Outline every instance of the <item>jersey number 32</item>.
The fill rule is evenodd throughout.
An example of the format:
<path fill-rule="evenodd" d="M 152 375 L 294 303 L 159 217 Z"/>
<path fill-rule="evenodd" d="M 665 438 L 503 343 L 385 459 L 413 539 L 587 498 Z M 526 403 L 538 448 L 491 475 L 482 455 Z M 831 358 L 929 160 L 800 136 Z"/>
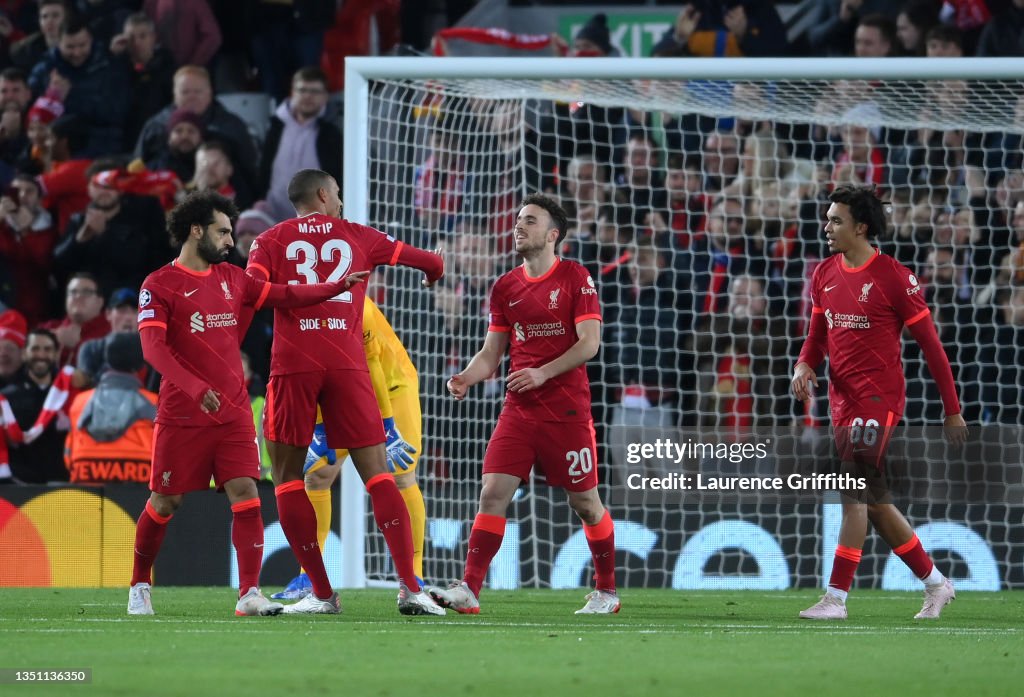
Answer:
<path fill-rule="evenodd" d="M 319 261 L 326 265 L 335 264 L 333 269 L 324 281 L 332 283 L 343 278 L 350 269 L 352 262 L 352 248 L 345 240 L 333 239 L 327 241 L 319 248 L 306 240 L 295 240 L 286 247 L 286 256 L 288 260 L 296 261 L 296 272 L 302 276 L 305 284 L 315 284 L 321 281 L 315 269 Z M 354 300 L 351 292 L 345 291 L 329 299 L 329 301 L 350 303 Z M 290 280 L 288 284 L 299 284 L 299 280 Z"/>

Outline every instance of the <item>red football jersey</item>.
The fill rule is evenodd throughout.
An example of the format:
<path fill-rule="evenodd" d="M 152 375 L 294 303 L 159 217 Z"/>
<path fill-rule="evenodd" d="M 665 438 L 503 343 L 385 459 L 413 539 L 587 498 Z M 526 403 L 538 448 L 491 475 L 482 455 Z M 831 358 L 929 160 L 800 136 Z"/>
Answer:
<path fill-rule="evenodd" d="M 282 222 L 262 233 L 253 244 L 249 256 L 247 273 L 257 273 L 273 283 L 308 284 L 339 280 L 349 273 L 370 270 L 380 264 L 395 264 L 404 244 L 381 231 L 345 220 L 319 214 L 311 214 Z M 327 369 L 346 369 L 368 371 L 362 335 L 362 318 L 366 284 L 361 283 L 325 302 L 301 308 L 275 309 L 271 376 Z"/>
<path fill-rule="evenodd" d="M 499 277 L 491 291 L 489 331 L 510 333 L 510 371 L 543 366 L 568 351 L 577 341 L 576 324 L 587 319 L 601 320 L 599 301 L 594 282 L 587 270 L 577 262 L 558 259 L 547 273 L 537 278 L 527 277 L 523 265 Z M 589 382 L 584 364 L 547 381 L 540 388 L 523 393 L 507 392 L 504 409 L 517 411 L 530 418 L 551 421 L 583 421 L 592 419 Z"/>
<path fill-rule="evenodd" d="M 150 274 L 144 281 L 139 298 L 139 328 L 162 327 L 166 329 L 166 343 L 174 357 L 182 367 L 218 393 L 221 405 L 215 413 L 206 414 L 200 408 L 200 403 L 164 376 L 160 388 L 156 422 L 178 425 L 201 426 L 253 419 L 249 398 L 244 383 L 240 353 L 239 319 L 245 306 L 257 304 L 269 286 L 264 282 L 249 276 L 241 269 L 229 263 L 214 264 L 206 272 L 198 273 L 171 262 Z"/>
<path fill-rule="evenodd" d="M 894 413 L 902 415 L 906 398 L 903 366 L 901 358 L 901 334 L 903 327 L 930 317 L 924 298 L 924 289 L 911 271 L 891 257 L 877 252 L 867 262 L 856 269 L 847 268 L 841 254 L 836 254 L 816 267 L 811 284 L 812 313 L 823 313 L 827 324 L 827 353 L 829 357 L 830 395 L 832 413 L 841 412 L 844 407 L 868 400 L 881 401 Z"/>

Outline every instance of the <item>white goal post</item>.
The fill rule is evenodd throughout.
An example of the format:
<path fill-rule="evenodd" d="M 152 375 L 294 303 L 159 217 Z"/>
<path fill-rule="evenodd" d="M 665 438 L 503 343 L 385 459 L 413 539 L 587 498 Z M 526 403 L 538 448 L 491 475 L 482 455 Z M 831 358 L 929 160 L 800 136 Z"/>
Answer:
<path fill-rule="evenodd" d="M 659 235 L 653 216 L 629 218 L 635 204 L 620 197 L 630 187 L 629 142 L 636 131 L 649 132 L 660 180 L 675 146 L 679 170 L 690 153 L 671 144 L 666 134 L 673 115 L 685 114 L 717 124 L 728 120 L 770 124 L 759 141 L 756 132 L 736 139 L 740 172 L 722 183 L 721 201 L 734 195 L 742 204 L 745 230 L 766 196 L 784 207 L 792 189 L 797 245 L 821 219 L 799 207 L 837 171 L 836 157 L 795 155 L 822 145 L 839 153 L 845 145 L 836 131 L 854 123 L 879 143 L 888 137 L 884 188 L 909 221 L 913 210 L 934 208 L 927 230 L 947 224 L 990 186 L 1024 200 L 996 171 L 1020 172 L 1008 142 L 1020 144 L 1024 128 L 1024 60 L 1012 58 L 782 59 L 490 58 L 348 58 L 345 64 L 343 217 L 385 230 L 411 244 L 424 247 L 438 232 L 420 220 L 415 198 L 433 133 L 444 127 L 458 150 L 460 138 L 468 143 L 465 178 L 490 178 L 488 196 L 509 203 L 537 188 L 533 181 L 552 181 L 558 195 L 566 198 L 567 161 L 580 159 L 604 171 L 601 203 L 623 224 L 653 238 Z M 765 502 L 707 502 L 621 496 L 621 477 L 601 489 L 616 519 L 617 543 L 630 562 L 620 571 L 627 584 L 698 588 L 782 588 L 819 583 L 828 575 L 838 522 L 835 503 L 800 504 L 799 525 Z M 1020 516 L 1020 417 L 1009 415 L 1008 392 L 988 398 L 985 379 L 1004 380 L 1003 354 L 988 352 L 988 336 L 1008 336 L 998 315 L 1015 294 L 1012 209 L 1005 224 L 1011 247 L 972 257 L 989 271 L 969 288 L 968 333 L 954 332 L 960 362 L 976 361 L 977 395 L 967 390 L 978 420 L 1010 430 L 987 434 L 1015 488 L 943 501 L 921 500 L 909 515 L 925 545 L 944 550 L 969 589 L 1024 588 L 1020 534 L 1008 530 Z M 441 395 L 423 395 L 424 449 L 418 471 L 428 510 L 427 575 L 431 582 L 459 573 L 479 484 L 479 463 L 452 464 L 470 453 L 453 454 L 445 439 L 473 437 L 475 454 L 494 424 L 493 404 L 478 405 L 471 413 L 446 406 Z M 493 587 L 586 585 L 587 549 L 561 495 L 530 482 L 510 513 L 506 543 L 488 580 Z M 742 399 L 735 379 L 721 380 L 722 364 L 716 360 L 674 383 L 681 396 L 671 407 L 673 423 L 647 421 L 651 390 L 629 393 L 630 379 L 600 369 L 594 407 L 601 400 L 608 454 L 633 434 L 650 441 L 683 423 L 697 428 L 716 415 L 724 384 L 734 413 Z M 392 579 L 381 536 L 374 528 L 365 490 L 353 466 L 344 466 L 341 487 L 341 588 L 361 588 Z M 388 270 L 387 286 L 405 289 L 381 305 L 418 364 L 422 391 L 444 385 L 440 375 L 455 364 L 439 354 L 445 328 L 424 324 L 435 309 L 413 275 Z M 564 137 L 536 141 L 537 102 L 587 104 L 623 113 L 620 141 L 598 143 L 582 157 L 564 150 Z M 678 317 L 668 345 L 690 347 L 691 355 L 717 351 L 716 326 L 736 339 L 729 270 L 721 298 L 708 295 L 706 325 L 688 288 L 678 290 Z M 768 324 L 774 311 L 790 324 L 766 343 L 768 353 L 791 368 L 800 347 L 801 275 L 763 313 Z M 957 158 L 971 147 L 928 137 L 946 132 L 975 134 L 979 142 L 1007 134 L 1016 138 L 976 148 L 984 181 L 953 181 L 935 174 L 936 168 L 971 169 Z M 897 590 L 914 584 L 890 566 L 887 548 L 866 549 L 859 582 Z M 463 213 L 470 195 L 441 211 L 451 216 L 446 245 L 465 229 L 498 230 L 509 210 Z M 918 426 L 934 423 L 934 403 L 919 358 L 906 358 L 909 384 L 920 391 Z M 784 405 L 750 408 L 752 428 L 788 429 L 801 418 Z M 892 242 L 923 267 L 933 263 L 932 253 L 956 243 L 920 242 L 910 221 L 905 244 L 896 232 Z M 759 185 L 743 181 L 742 158 L 759 157 L 781 179 Z M 519 150 L 509 173 L 483 150 L 502 139 Z M 785 400 L 779 379 L 747 389 L 751 403 Z M 705 143 L 710 131 L 684 124 L 675 126 L 680 143 Z M 771 259 L 764 271 L 738 271 L 770 296 Z M 536 162 L 557 161 L 555 175 L 538 165 L 533 179 L 519 171 L 528 154 Z M 506 270 L 507 250 L 491 243 L 495 274 Z M 718 209 L 726 222 L 725 204 L 709 201 L 699 214 L 709 221 Z M 672 358 L 661 354 L 650 371 L 660 380 Z M 458 104 L 454 118 L 441 127 L 444 99 Z M 480 113 L 486 113 L 497 140 L 483 139 Z M 448 432 L 458 421 L 471 424 L 472 437 Z M 627 292 L 630 277 L 623 265 L 615 293 Z M 607 359 L 623 368 L 631 353 L 620 351 Z M 972 309 L 983 302 L 993 309 L 980 320 Z M 505 122 L 491 115 L 507 106 L 514 117 Z M 611 420 L 636 426 L 640 431 L 616 431 Z M 460 339 L 478 346 L 482 333 Z M 673 267 L 675 256 L 653 263 Z M 615 157 L 596 155 L 605 144 Z M 637 258 L 637 245 L 622 243 Z M 603 479 L 612 465 L 601 462 Z"/>

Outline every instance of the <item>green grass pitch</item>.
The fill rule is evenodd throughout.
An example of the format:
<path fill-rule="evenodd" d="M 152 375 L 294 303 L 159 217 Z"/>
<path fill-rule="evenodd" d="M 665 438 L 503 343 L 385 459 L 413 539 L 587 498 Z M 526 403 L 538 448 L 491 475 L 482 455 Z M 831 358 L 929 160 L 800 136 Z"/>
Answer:
<path fill-rule="evenodd" d="M 126 617 L 126 590 L 50 589 L 0 589 L 0 668 L 92 668 L 91 685 L 0 685 L 1 695 L 228 695 L 305 697 L 309 695 L 452 697 L 643 695 L 779 695 L 1004 696 L 1024 694 L 1024 592 L 961 593 L 938 622 L 913 621 L 922 599 L 919 594 L 855 590 L 849 602 L 850 620 L 838 623 L 798 621 L 796 613 L 817 599 L 815 591 L 755 592 L 694 592 L 625 589 L 619 615 L 578 617 L 572 613 L 583 605 L 583 591 L 484 592 L 481 615 L 407 619 L 397 614 L 393 590 L 368 590 L 342 593 L 344 612 L 341 616 L 234 618 L 232 591 L 225 588 L 155 588 L 156 617 Z"/>

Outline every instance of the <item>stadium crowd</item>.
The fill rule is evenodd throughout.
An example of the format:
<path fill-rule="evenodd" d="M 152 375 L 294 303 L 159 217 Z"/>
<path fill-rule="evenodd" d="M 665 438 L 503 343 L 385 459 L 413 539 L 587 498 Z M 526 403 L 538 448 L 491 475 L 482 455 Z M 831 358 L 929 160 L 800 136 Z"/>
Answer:
<path fill-rule="evenodd" d="M 523 192 L 538 190 L 557 194 L 571 214 L 571 230 L 561 253 L 586 265 L 598 284 L 604 315 L 602 354 L 590 364 L 596 423 L 711 424 L 730 428 L 825 419 L 821 403 L 806 412 L 788 396 L 789 374 L 808 316 L 806 281 L 825 253 L 821 232 L 824 197 L 838 183 L 874 183 L 891 200 L 893 227 L 879 245 L 921 277 L 959 384 L 967 422 L 1019 423 L 1024 312 L 1024 150 L 1019 133 L 866 127 L 880 118 L 871 97 L 847 98 L 838 82 L 831 102 L 845 105 L 841 127 L 544 102 L 521 109 L 508 100 L 449 99 L 414 117 L 421 95 L 410 90 L 400 112 L 422 143 L 405 178 L 372 173 L 370 222 L 423 246 L 442 245 L 450 260 L 447 276 L 432 294 L 429 318 L 411 319 L 396 308 L 396 330 L 427 321 L 422 335 L 444 344 L 413 350 L 428 398 L 424 411 L 448 421 L 445 460 L 474 469 L 503 392 L 496 380 L 455 408 L 438 406 L 444 378 L 471 357 L 486 327 L 486 302 L 491 282 L 514 264 L 508 234 Z M 397 2 L 362 3 L 260 2 L 241 17 L 228 2 L 139 0 L 11 0 L 0 5 L 0 373 L 10 469 L 0 448 L 0 479 L 27 482 L 147 479 L 142 468 L 101 467 L 80 433 L 68 417 L 105 392 L 136 391 L 135 413 L 145 418 L 157 380 L 121 335 L 135 332 L 141 279 L 174 256 L 162 216 L 184 192 L 215 189 L 243 208 L 230 261 L 244 267 L 255 236 L 293 213 L 284 190 L 294 171 L 313 166 L 342 179 L 340 102 L 342 55 L 366 44 L 352 6 L 392 12 L 382 31 L 386 44 L 398 43 Z M 1024 0 L 820 1 L 811 30 L 791 44 L 774 4 L 700 2 L 680 3 L 677 21 L 654 47 L 653 56 L 1024 56 Z M 242 346 L 258 421 L 273 329 L 269 315 L 258 314 Z M 907 346 L 908 422 L 937 418 L 941 406 L 914 347 Z M 579 56 L 616 56 L 606 18 L 597 14 L 568 43 L 553 38 L 553 49 Z M 149 435 L 133 421 L 103 419 L 102 406 L 119 402 L 107 397 L 88 412 L 109 441 L 144 443 Z M 263 113 L 217 95 L 262 94 Z M 1017 120 L 1024 118 L 1024 90 L 1019 93 Z M 963 91 L 940 99 L 970 99 Z"/>

